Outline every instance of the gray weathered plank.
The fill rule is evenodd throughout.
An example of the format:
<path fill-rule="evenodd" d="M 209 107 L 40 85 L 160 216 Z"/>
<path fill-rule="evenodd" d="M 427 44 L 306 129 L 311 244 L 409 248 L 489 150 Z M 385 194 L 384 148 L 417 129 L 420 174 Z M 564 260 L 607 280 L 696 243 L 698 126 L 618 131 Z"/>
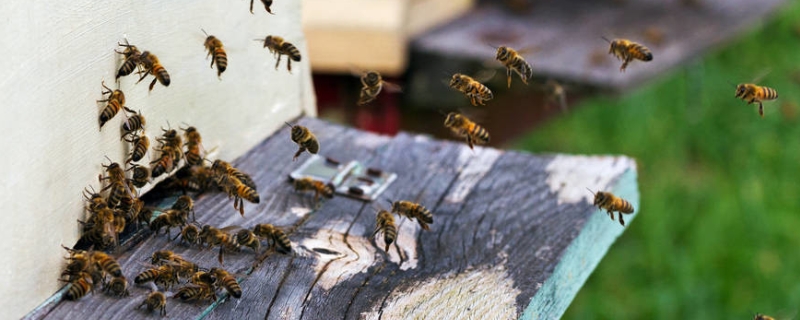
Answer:
<path fill-rule="evenodd" d="M 202 195 L 195 203 L 199 222 L 220 226 L 239 225 L 247 228 L 257 223 L 272 223 L 286 228 L 295 250 L 291 255 L 271 254 L 253 269 L 255 255 L 249 251 L 226 254 L 225 268 L 239 275 L 244 294 L 241 299 L 228 298 L 214 303 L 186 304 L 169 300 L 167 311 L 170 317 L 221 319 L 235 318 L 318 319 L 443 318 L 445 314 L 471 318 L 493 313 L 498 318 L 534 317 L 548 319 L 559 316 L 613 241 L 624 229 L 591 207 L 585 187 L 604 190 L 618 185 L 617 177 L 628 175 L 625 194 L 638 207 L 635 183 L 635 163 L 625 158 L 603 157 L 539 156 L 479 147 L 473 151 L 461 143 L 448 142 L 402 133 L 392 138 L 333 125 L 314 119 L 301 119 L 323 141 L 320 154 L 344 161 L 355 159 L 373 167 L 398 173 L 398 178 L 377 203 L 366 203 L 343 197 L 325 200 L 315 212 L 312 195 L 295 193 L 286 177 L 300 162 L 289 161 L 296 147 L 289 139 L 286 127 L 233 163 L 252 175 L 258 186 L 262 201 L 259 205 L 245 204 L 245 218 L 240 217 L 224 194 Z M 60 302 L 54 308 L 28 316 L 32 318 L 104 318 L 111 319 L 148 318 L 144 312 L 134 310 L 150 289 L 133 286 L 130 298 L 116 299 L 98 293 L 76 302 Z M 397 219 L 399 226 L 398 239 L 387 254 L 372 237 L 377 207 L 389 207 L 383 199 L 417 200 L 434 212 L 434 222 L 428 232 L 409 219 Z M 216 251 L 184 247 L 162 235 L 150 236 L 118 257 L 129 280 L 146 268 L 142 263 L 154 250 L 171 249 L 207 268 L 219 266 Z M 575 241 L 581 237 L 600 237 L 603 241 Z"/>

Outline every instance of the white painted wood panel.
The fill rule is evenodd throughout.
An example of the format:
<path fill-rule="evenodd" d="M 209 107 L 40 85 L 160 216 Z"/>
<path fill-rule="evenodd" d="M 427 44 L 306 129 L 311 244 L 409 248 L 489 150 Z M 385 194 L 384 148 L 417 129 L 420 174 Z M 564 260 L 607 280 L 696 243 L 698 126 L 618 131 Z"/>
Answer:
<path fill-rule="evenodd" d="M 16 318 L 25 314 L 57 290 L 60 285 L 56 280 L 64 265 L 62 244 L 73 245 L 79 237 L 78 218 L 83 218 L 81 190 L 88 185 L 98 188 L 97 178 L 106 154 L 115 161 L 124 161 L 126 149 L 120 141 L 119 127 L 123 118 L 120 113 L 98 131 L 98 117 L 102 106 L 94 101 L 102 98 L 100 80 L 112 86 L 120 61 L 113 51 L 124 37 L 140 48 L 156 54 L 172 77 L 169 88 L 158 84 L 149 94 L 146 80 L 136 85 L 134 75 L 121 79 L 120 88 L 126 95 L 128 107 L 141 111 L 147 120 L 146 130 L 152 141 L 169 122 L 174 129 L 184 123 L 196 126 L 203 136 L 206 149 L 218 148 L 220 158 L 233 159 L 269 135 L 286 121 L 302 114 L 316 115 L 307 50 L 301 27 L 300 1 L 275 1 L 272 15 L 267 14 L 260 2 L 256 0 L 254 16 L 249 13 L 249 1 L 93 1 L 89 0 L 55 1 L 6 0 L 0 4 L 0 41 L 4 46 L 0 84 L 2 106 L 0 146 L 5 154 L 0 159 L 0 167 L 5 168 L 0 185 L 0 229 L 5 239 L 1 245 L 3 273 L 0 277 L 0 304 L 4 317 Z M 286 72 L 285 56 L 279 69 L 274 69 L 275 59 L 254 40 L 268 34 L 279 35 L 298 46 L 304 59 L 293 65 L 293 74 Z M 206 56 L 201 27 L 222 40 L 228 55 L 229 64 L 220 81 Z"/>

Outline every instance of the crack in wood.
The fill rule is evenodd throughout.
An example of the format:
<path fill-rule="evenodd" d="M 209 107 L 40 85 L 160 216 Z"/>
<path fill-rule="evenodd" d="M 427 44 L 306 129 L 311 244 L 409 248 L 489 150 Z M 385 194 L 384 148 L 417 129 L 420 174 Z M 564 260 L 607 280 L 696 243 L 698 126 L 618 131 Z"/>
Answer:
<path fill-rule="evenodd" d="M 287 268 L 284 273 L 282 278 L 277 287 L 276 292 L 272 299 L 271 300 L 266 312 L 265 316 L 265 320 L 268 320 L 271 312 L 271 310 L 276 300 L 279 295 L 280 291 L 287 279 L 292 270 L 290 269 L 292 268 Z M 293 255 L 290 259 L 290 260 L 288 265 L 291 266 L 294 260 L 294 256 Z"/>

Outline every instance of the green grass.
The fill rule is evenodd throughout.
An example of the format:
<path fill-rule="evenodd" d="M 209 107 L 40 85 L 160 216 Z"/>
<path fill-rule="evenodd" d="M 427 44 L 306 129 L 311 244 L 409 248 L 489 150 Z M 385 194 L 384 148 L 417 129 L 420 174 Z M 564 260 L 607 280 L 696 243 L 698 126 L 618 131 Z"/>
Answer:
<path fill-rule="evenodd" d="M 696 62 L 619 98 L 601 97 L 585 101 L 572 112 L 536 130 L 517 143 L 516 147 L 537 152 L 557 152 L 583 154 L 624 154 L 637 159 L 642 206 L 635 220 L 613 246 L 577 296 L 565 315 L 566 319 L 752 319 L 754 312 L 791 316 L 800 310 L 800 122 L 791 111 L 800 112 L 800 85 L 792 81 L 790 75 L 800 68 L 800 38 L 794 33 L 795 25 L 800 22 L 800 3 L 792 2 L 772 20 L 719 52 L 704 56 Z M 765 103 L 766 117 L 761 120 L 755 107 L 735 98 L 733 83 L 748 82 L 765 70 L 771 71 L 760 84 L 775 88 L 780 94 L 779 100 Z"/>

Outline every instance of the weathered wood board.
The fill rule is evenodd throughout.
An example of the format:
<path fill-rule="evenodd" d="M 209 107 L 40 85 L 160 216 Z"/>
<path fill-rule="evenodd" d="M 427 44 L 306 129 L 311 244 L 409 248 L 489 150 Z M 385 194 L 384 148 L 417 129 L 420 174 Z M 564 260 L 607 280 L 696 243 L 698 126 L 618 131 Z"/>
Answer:
<path fill-rule="evenodd" d="M 244 294 L 239 300 L 224 296 L 215 303 L 186 304 L 169 299 L 167 307 L 168 317 L 186 319 L 321 319 L 478 318 L 490 314 L 499 319 L 558 319 L 606 251 L 625 228 L 590 206 L 590 194 L 585 188 L 613 191 L 639 207 L 635 163 L 626 157 L 536 156 L 524 153 L 477 147 L 473 152 L 464 144 L 403 133 L 393 137 L 376 135 L 304 117 L 299 122 L 314 131 L 322 143 L 320 154 L 339 160 L 358 159 L 368 166 L 397 173 L 398 178 L 375 204 L 338 196 L 322 203 L 316 211 L 312 195 L 295 193 L 287 178 L 289 173 L 302 163 L 290 161 L 297 146 L 290 141 L 288 128 L 280 131 L 234 162 L 235 166 L 251 174 L 257 184 L 262 203 L 255 205 L 246 203 L 244 218 L 234 211 L 230 200 L 223 194 L 202 195 L 196 202 L 197 220 L 202 224 L 250 227 L 257 223 L 271 223 L 285 228 L 294 247 L 292 255 L 270 254 L 256 266 L 253 251 L 226 254 L 224 268 L 238 274 Z M 97 292 L 76 302 L 60 301 L 58 295 L 27 316 L 32 319 L 129 319 L 158 317 L 137 309 L 151 288 L 132 286 L 129 298 L 116 299 Z M 216 250 L 205 250 L 184 246 L 162 234 L 149 236 L 118 257 L 125 275 L 131 280 L 145 268 L 145 261 L 155 250 L 170 249 L 206 268 L 219 267 Z M 390 206 L 385 200 L 417 200 L 435 213 L 430 232 L 422 230 L 414 220 L 398 219 L 398 240 L 386 253 L 381 239 L 372 239 L 377 208 Z M 629 226 L 635 215 L 626 217 Z"/>
<path fill-rule="evenodd" d="M 490 65 L 499 68 L 503 66 L 494 59 L 496 51 L 492 46 L 506 45 L 518 49 L 531 49 L 522 55 L 530 63 L 537 78 L 552 78 L 579 86 L 587 86 L 607 90 L 620 91 L 654 78 L 683 62 L 694 59 L 705 51 L 733 38 L 776 9 L 784 0 L 728 0 L 724 1 L 696 0 L 697 6 L 686 5 L 681 1 L 644 0 L 610 1 L 580 0 L 561 1 L 534 1 L 528 12 L 510 12 L 494 2 L 476 7 L 467 14 L 443 26 L 415 38 L 412 47 L 407 94 L 415 105 L 437 106 L 445 102 L 460 103 L 464 96 L 440 83 L 455 72 L 474 74 Z M 623 73 L 619 71 L 621 62 L 607 53 L 610 45 L 600 37 L 629 39 L 649 46 L 655 58 L 649 62 L 633 61 Z M 492 90 L 506 90 L 505 72 L 497 72 Z M 515 85 L 523 86 L 515 74 Z"/>

